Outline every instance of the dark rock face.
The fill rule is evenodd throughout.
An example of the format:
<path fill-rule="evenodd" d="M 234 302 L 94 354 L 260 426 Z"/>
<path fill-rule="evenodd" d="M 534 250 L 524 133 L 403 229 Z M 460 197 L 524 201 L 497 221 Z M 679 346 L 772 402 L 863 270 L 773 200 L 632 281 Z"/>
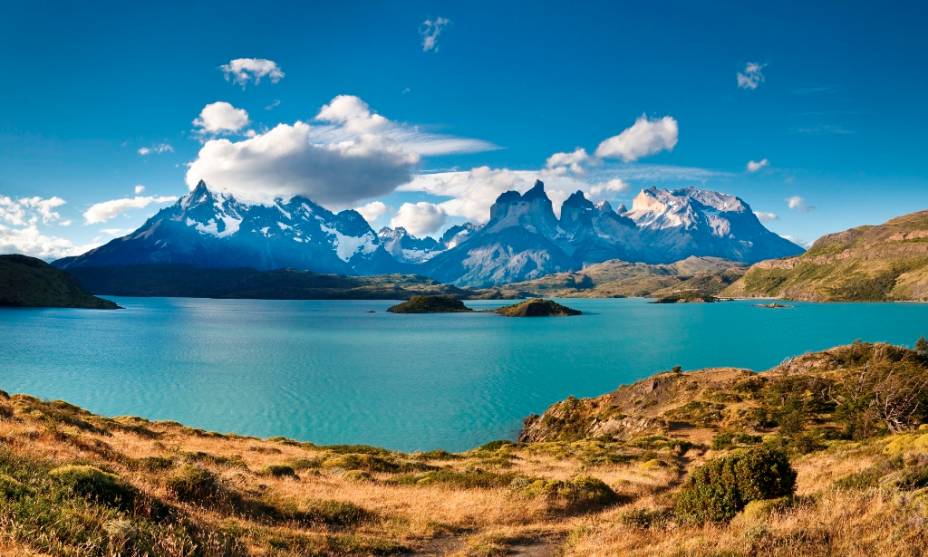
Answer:
<path fill-rule="evenodd" d="M 74 279 L 65 272 L 57 269 L 38 259 L 22 255 L 0 255 L 0 307 L 55 307 L 101 309 L 119 309 L 118 305 L 110 301 L 96 297 L 83 290 Z"/>

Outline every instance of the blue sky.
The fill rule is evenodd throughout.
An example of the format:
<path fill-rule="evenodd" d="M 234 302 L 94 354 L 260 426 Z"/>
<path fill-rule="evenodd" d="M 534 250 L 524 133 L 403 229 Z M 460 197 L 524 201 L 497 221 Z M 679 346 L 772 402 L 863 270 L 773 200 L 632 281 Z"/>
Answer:
<path fill-rule="evenodd" d="M 52 257 L 99 243 L 138 225 L 198 176 L 241 196 L 304 193 L 336 208 L 368 206 L 376 227 L 393 221 L 426 233 L 478 216 L 501 189 L 525 187 L 536 176 L 546 177 L 555 200 L 577 186 L 602 199 L 627 204 L 642 187 L 695 185 L 739 195 L 757 211 L 777 215 L 767 226 L 806 243 L 826 233 L 928 207 L 928 162 L 923 131 L 928 123 L 927 8 L 920 2 L 782 2 L 774 6 L 759 2 L 531 2 L 373 2 L 329 4 L 220 2 L 136 4 L 106 2 L 61 4 L 37 1 L 6 3 L 0 27 L 0 187 L 0 246 Z M 283 76 L 246 74 L 244 87 L 220 68 L 234 59 L 270 60 Z M 257 145 L 272 151 L 299 139 L 325 148 L 288 152 L 284 158 L 254 162 Z M 575 167 L 545 168 L 550 156 L 579 148 L 587 154 Z M 644 115 L 640 131 L 596 152 L 605 140 L 618 137 Z M 215 102 L 228 103 L 211 123 L 200 112 Z M 345 177 L 370 177 L 370 183 L 357 186 Z M 331 120 L 318 119 L 327 104 Z M 752 173 L 746 165 L 768 161 Z"/>

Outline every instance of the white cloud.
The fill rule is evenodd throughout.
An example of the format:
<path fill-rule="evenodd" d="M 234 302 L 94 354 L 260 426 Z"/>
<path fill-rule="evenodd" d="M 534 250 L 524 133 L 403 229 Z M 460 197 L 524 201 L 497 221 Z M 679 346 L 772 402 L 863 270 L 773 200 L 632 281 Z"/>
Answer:
<path fill-rule="evenodd" d="M 588 192 L 589 197 L 595 200 L 614 198 L 615 195 L 627 192 L 629 189 L 629 184 L 618 178 L 614 178 L 604 182 L 591 185 Z"/>
<path fill-rule="evenodd" d="M 749 173 L 754 173 L 768 166 L 770 162 L 765 158 L 758 161 L 751 160 L 747 163 L 746 168 Z"/>
<path fill-rule="evenodd" d="M 165 153 L 174 152 L 173 147 L 169 144 L 166 143 L 156 144 L 156 145 L 140 147 L 136 152 L 141 156 L 147 156 L 151 154 L 163 154 Z"/>
<path fill-rule="evenodd" d="M 267 77 L 273 83 L 279 82 L 285 75 L 276 62 L 268 59 L 250 58 L 238 58 L 220 66 L 225 78 L 238 84 L 244 89 L 250 80 L 256 85 L 260 83 L 263 77 Z"/>
<path fill-rule="evenodd" d="M 609 138 L 600 143 L 595 152 L 596 156 L 602 158 L 619 158 L 626 162 L 632 162 L 646 156 L 652 155 L 665 150 L 672 151 L 678 140 L 678 122 L 672 117 L 668 116 L 658 119 L 651 120 L 645 115 L 641 115 L 634 124 L 617 135 Z"/>
<path fill-rule="evenodd" d="M 186 182 L 192 188 L 202 179 L 211 187 L 229 192 L 246 201 L 266 202 L 276 197 L 306 196 L 317 202 L 337 207 L 349 207 L 360 201 L 390 193 L 398 186 L 409 181 L 422 156 L 486 150 L 494 146 L 483 141 L 432 134 L 415 127 L 394 122 L 372 111 L 364 101 L 354 96 L 340 95 L 321 108 L 313 124 L 300 121 L 289 124 L 282 123 L 267 131 L 242 140 L 214 139 L 207 141 L 188 168 Z"/>
<path fill-rule="evenodd" d="M 809 212 L 814 210 L 816 206 L 809 205 L 803 197 L 797 196 L 792 196 L 785 199 L 789 209 L 798 211 L 803 212 Z"/>
<path fill-rule="evenodd" d="M 738 72 L 736 77 L 738 87 L 743 89 L 754 90 L 758 88 L 760 84 L 765 81 L 765 77 L 763 73 L 763 69 L 765 65 L 753 62 L 748 62 L 742 72 Z"/>
<path fill-rule="evenodd" d="M 21 207 L 25 209 L 33 209 L 41 219 L 43 223 L 50 223 L 61 220 L 61 215 L 54 210 L 67 202 L 61 198 L 56 196 L 49 198 L 34 197 L 28 197 L 20 198 L 18 202 Z"/>
<path fill-rule="evenodd" d="M 95 224 L 105 222 L 131 209 L 144 208 L 153 204 L 161 204 L 176 201 L 177 198 L 172 196 L 138 196 L 131 198 L 122 198 L 110 200 L 94 204 L 85 211 L 83 215 L 86 224 Z"/>
<path fill-rule="evenodd" d="M 546 168 L 562 173 L 569 171 L 578 174 L 583 174 L 586 170 L 583 165 L 589 161 L 590 157 L 585 149 L 579 147 L 571 152 L 559 152 L 552 155 L 546 160 Z"/>
<path fill-rule="evenodd" d="M 415 203 L 404 203 L 389 223 L 392 228 L 402 227 L 415 236 L 420 237 L 437 232 L 446 221 L 447 216 L 441 206 L 427 202 L 419 202 Z"/>
<path fill-rule="evenodd" d="M 89 246 L 76 246 L 68 239 L 44 234 L 38 228 L 36 223 L 31 223 L 24 227 L 9 227 L 0 223 L 0 253 L 19 253 L 48 260 L 81 253 L 87 250 Z"/>
<path fill-rule="evenodd" d="M 422 46 L 423 52 L 438 52 L 438 39 L 444 28 L 452 22 L 448 19 L 443 17 L 438 17 L 433 19 L 426 19 L 421 26 L 419 31 L 422 38 Z"/>
<path fill-rule="evenodd" d="M 754 211 L 755 216 L 762 222 L 769 222 L 773 221 L 778 220 L 778 215 L 772 212 Z"/>
<path fill-rule="evenodd" d="M 134 191 L 135 195 L 141 195 L 145 190 L 145 186 L 141 184 L 138 184 L 134 186 Z"/>
<path fill-rule="evenodd" d="M 236 108 L 228 102 L 222 101 L 218 101 L 206 105 L 200 113 L 199 117 L 192 122 L 198 128 L 200 133 L 212 133 L 216 134 L 233 132 L 237 132 L 247 125 L 250 121 L 247 111 Z"/>
<path fill-rule="evenodd" d="M 388 207 L 382 201 L 373 201 L 354 209 L 361 214 L 368 223 L 372 224 L 379 220 L 388 211 Z"/>

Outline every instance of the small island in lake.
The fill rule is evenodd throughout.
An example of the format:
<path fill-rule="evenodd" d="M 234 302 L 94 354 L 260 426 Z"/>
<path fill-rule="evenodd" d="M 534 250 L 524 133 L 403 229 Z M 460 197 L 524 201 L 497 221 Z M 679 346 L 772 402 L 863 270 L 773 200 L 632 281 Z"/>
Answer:
<path fill-rule="evenodd" d="M 0 255 L 0 307 L 52 307 L 98 309 L 119 309 L 118 305 L 111 301 L 99 298 L 87 292 L 67 273 L 55 268 L 39 259 L 23 255 Z"/>
<path fill-rule="evenodd" d="M 674 303 L 712 303 L 720 301 L 718 297 L 699 292 L 676 292 L 663 296 L 654 299 L 653 303 L 663 304 Z"/>
<path fill-rule="evenodd" d="M 413 296 L 408 300 L 399 304 L 389 307 L 387 311 L 393 313 L 439 313 L 468 312 L 472 311 L 460 299 L 453 296 L 437 295 L 439 296 Z"/>
<path fill-rule="evenodd" d="M 535 317 L 558 316 L 570 316 L 579 315 L 583 312 L 562 305 L 550 300 L 534 298 L 512 305 L 499 308 L 495 310 L 496 313 L 508 317 Z"/>

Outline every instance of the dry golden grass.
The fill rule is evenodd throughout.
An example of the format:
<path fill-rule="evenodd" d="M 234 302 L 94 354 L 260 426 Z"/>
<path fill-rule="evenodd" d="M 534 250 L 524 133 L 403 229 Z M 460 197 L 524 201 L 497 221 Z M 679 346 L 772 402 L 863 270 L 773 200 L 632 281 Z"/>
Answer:
<path fill-rule="evenodd" d="M 928 548 L 928 486 L 901 488 L 898 479 L 904 466 L 928 466 L 928 429 L 849 442 L 824 439 L 821 445 L 791 456 L 797 474 L 796 497 L 783 507 L 749 506 L 729 523 L 692 526 L 675 519 L 672 512 L 677 491 L 691 469 L 713 456 L 727 454 L 729 446 L 712 447 L 717 434 L 728 427 L 728 413 L 717 423 L 704 423 L 701 407 L 686 407 L 686 401 L 714 401 L 751 376 L 740 370 L 722 369 L 709 372 L 663 376 L 597 399 L 576 402 L 576 407 L 604 418 L 590 423 L 624 420 L 637 407 L 643 416 L 684 415 L 695 421 L 660 428 L 658 421 L 622 438 L 586 438 L 497 444 L 462 453 L 403 454 L 370 447 L 322 446 L 286 440 L 214 434 L 168 422 L 96 416 L 64 403 L 0 394 L 0 556 L 76 555 L 130 555 L 115 540 L 125 528 L 155 532 L 164 519 L 175 525 L 195 525 L 201 549 L 182 548 L 189 529 L 163 541 L 149 555 L 354 555 L 399 554 L 472 556 L 531 555 L 920 555 Z M 95 502 L 73 508 L 103 522 L 105 532 L 93 531 L 97 545 L 77 543 L 86 532 L 60 534 L 55 544 L 24 535 L 23 517 L 4 507 L 12 475 L 45 486 L 54 486 L 46 472 L 57 465 L 90 464 L 129 484 L 149 508 L 146 512 L 108 509 Z M 603 480 L 617 495 L 615 503 L 568 507 L 548 495 L 534 495 L 524 487 L 538 479 L 563 486 L 583 475 Z M 182 497 L 169 479 L 192 466 L 219 479 L 220 493 L 212 500 Z M 726 413 L 761 404 L 745 397 L 726 401 Z M 875 470 L 880 472 L 850 488 L 835 483 Z M 52 504 L 75 505 L 64 490 Z M 771 443 L 783 438 L 777 430 L 762 432 Z M 167 515 L 150 510 L 160 505 L 171 510 Z M 827 424 L 818 423 L 815 431 L 828 432 Z M 54 515 L 55 508 L 37 507 Z"/>

